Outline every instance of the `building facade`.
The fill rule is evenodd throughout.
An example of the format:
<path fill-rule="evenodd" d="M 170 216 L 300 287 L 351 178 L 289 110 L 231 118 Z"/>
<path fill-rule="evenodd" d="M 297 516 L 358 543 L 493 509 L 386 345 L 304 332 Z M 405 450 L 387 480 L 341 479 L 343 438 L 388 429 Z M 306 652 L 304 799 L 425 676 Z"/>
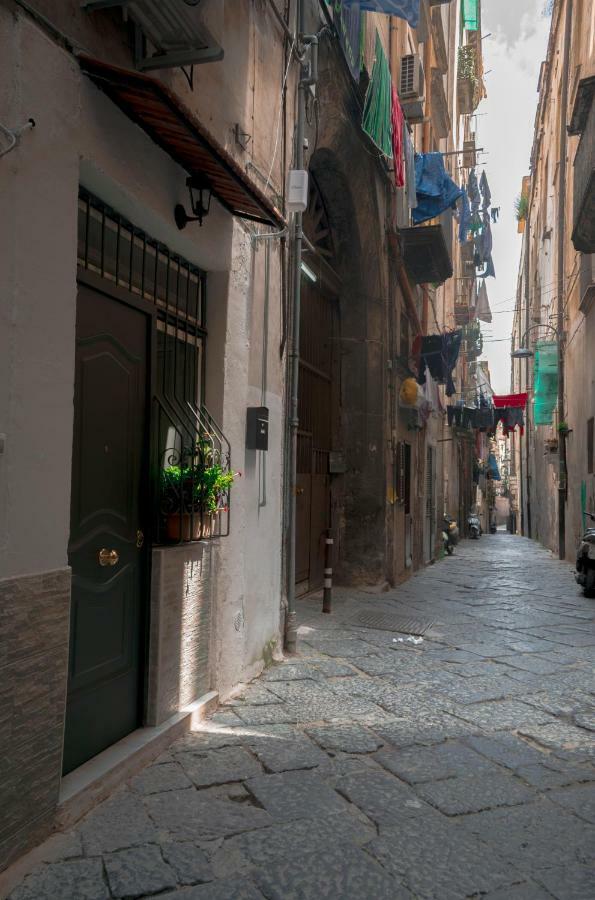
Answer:
<path fill-rule="evenodd" d="M 294 540 L 296 594 L 307 594 L 324 586 L 328 540 L 332 540 L 334 578 L 344 585 L 393 585 L 439 556 L 444 512 L 464 520 L 473 503 L 474 434 L 447 425 L 445 389 L 428 376 L 412 404 L 403 388 L 415 379 L 420 338 L 468 327 L 455 371 L 457 403 L 478 390 L 477 359 L 481 351 L 472 322 L 477 283 L 461 248 L 452 209 L 423 225 L 411 225 L 411 183 L 395 186 L 395 158 L 364 118 L 372 85 L 396 86 L 412 151 L 441 154 L 454 181 L 476 164 L 470 116 L 481 99 L 481 45 L 477 23 L 468 31 L 457 3 L 421 1 L 419 24 L 347 3 L 311 0 L 302 5 L 307 43 L 298 32 L 298 3 L 269 0 L 187 3 L 139 3 L 10 1 L 0 7 L 0 187 L 4 201 L 0 287 L 0 713 L 5 764 L 0 789 L 0 868 L 5 867 L 51 831 L 83 784 L 88 804 L 112 788 L 140 747 L 147 759 L 235 686 L 255 676 L 282 649 L 287 615 L 289 541 Z M 305 84 L 304 161 L 309 177 L 300 278 L 298 417 L 295 480 L 289 470 L 289 427 L 295 299 L 295 222 L 286 185 L 295 165 L 300 83 Z M 295 487 L 296 527 L 291 528 L 288 494 Z"/>
<path fill-rule="evenodd" d="M 523 358 L 512 358 L 512 387 L 529 393 L 526 435 L 514 438 L 511 453 L 512 474 L 519 487 L 512 505 L 517 507 L 516 524 L 519 532 L 538 540 L 562 557 L 572 559 L 595 499 L 593 477 L 593 364 L 589 350 L 593 339 L 592 299 L 594 294 L 593 253 L 593 163 L 595 148 L 592 103 L 595 68 L 595 15 L 589 2 L 555 2 L 547 55 L 541 70 L 530 177 L 524 179 L 519 220 L 524 234 L 511 350 Z M 550 382 L 544 380 L 545 353 L 555 359 Z"/>

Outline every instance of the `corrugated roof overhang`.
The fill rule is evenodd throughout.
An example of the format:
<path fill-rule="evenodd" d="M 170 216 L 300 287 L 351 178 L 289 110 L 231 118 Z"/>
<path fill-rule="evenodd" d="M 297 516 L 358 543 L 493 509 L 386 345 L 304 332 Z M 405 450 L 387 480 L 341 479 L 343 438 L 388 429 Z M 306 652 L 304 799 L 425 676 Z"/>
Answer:
<path fill-rule="evenodd" d="M 196 118 L 164 84 L 146 75 L 113 66 L 81 54 L 78 59 L 81 70 L 133 121 L 141 127 L 156 144 L 191 175 L 203 175 L 209 179 L 213 195 L 233 215 L 275 227 L 284 227 L 286 223 L 282 214 L 251 181 L 236 162 Z"/>

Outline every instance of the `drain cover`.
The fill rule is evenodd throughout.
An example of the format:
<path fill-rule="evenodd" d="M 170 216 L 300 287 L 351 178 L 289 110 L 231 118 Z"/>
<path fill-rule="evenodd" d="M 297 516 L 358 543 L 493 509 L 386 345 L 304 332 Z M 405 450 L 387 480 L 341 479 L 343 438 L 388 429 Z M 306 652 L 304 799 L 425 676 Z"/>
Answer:
<path fill-rule="evenodd" d="M 351 624 L 353 624 L 372 629 L 392 631 L 405 634 L 422 635 L 426 633 L 432 626 L 433 622 L 424 622 L 394 615 L 390 613 L 372 612 L 360 612 L 351 620 Z"/>

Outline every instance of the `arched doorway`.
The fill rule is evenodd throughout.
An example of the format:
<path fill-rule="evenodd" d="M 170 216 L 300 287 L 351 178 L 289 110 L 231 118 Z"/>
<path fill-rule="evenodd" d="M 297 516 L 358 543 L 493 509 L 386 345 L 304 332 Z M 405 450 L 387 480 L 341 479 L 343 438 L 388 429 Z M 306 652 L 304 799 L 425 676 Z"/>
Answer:
<path fill-rule="evenodd" d="M 337 404 L 335 387 L 336 383 L 338 322 L 338 279 L 332 268 L 334 253 L 332 236 L 325 205 L 314 176 L 310 175 L 309 205 L 303 220 L 305 238 L 304 261 L 302 266 L 300 332 L 299 387 L 298 403 L 299 425 L 297 440 L 296 555 L 296 582 L 298 593 L 305 593 L 323 585 L 325 540 L 328 529 L 332 528 L 331 458 Z"/>

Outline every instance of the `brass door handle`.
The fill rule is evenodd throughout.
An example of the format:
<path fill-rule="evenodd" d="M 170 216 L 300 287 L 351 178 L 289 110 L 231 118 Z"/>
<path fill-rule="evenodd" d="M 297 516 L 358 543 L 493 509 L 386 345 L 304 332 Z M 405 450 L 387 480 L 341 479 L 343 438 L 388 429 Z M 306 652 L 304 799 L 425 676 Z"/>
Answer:
<path fill-rule="evenodd" d="M 104 567 L 109 566 L 114 566 L 118 564 L 119 560 L 119 553 L 114 549 L 110 549 L 102 548 L 98 553 L 98 558 L 100 566 Z"/>
<path fill-rule="evenodd" d="M 296 490 L 296 495 L 303 495 L 305 490 L 303 487 L 297 487 Z"/>
<path fill-rule="evenodd" d="M 136 534 L 136 546 L 139 550 L 143 547 L 144 543 L 144 535 L 143 531 L 139 529 Z"/>

